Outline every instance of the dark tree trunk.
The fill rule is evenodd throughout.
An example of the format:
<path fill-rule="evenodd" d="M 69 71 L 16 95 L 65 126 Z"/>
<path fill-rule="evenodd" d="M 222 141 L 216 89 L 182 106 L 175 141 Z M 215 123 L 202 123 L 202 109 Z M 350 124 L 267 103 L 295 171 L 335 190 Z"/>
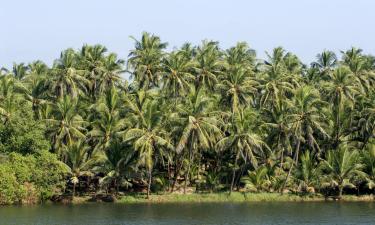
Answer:
<path fill-rule="evenodd" d="M 236 170 L 238 158 L 238 154 L 237 154 L 235 159 L 234 166 L 232 173 L 232 177 L 230 189 L 229 195 L 232 193 L 234 185 L 235 178 L 236 174 Z"/>
<path fill-rule="evenodd" d="M 151 184 L 152 180 L 152 169 L 149 169 L 149 173 L 148 176 L 149 174 L 148 180 L 147 195 L 147 199 L 149 199 L 150 193 Z"/>
<path fill-rule="evenodd" d="M 287 183 L 288 180 L 290 176 L 294 166 L 294 162 L 298 161 L 298 155 L 300 147 L 300 140 L 298 139 L 297 143 L 297 147 L 296 152 L 294 156 L 294 159 L 290 168 L 288 172 L 287 176 L 281 189 L 281 194 L 283 194 L 283 192 Z"/>

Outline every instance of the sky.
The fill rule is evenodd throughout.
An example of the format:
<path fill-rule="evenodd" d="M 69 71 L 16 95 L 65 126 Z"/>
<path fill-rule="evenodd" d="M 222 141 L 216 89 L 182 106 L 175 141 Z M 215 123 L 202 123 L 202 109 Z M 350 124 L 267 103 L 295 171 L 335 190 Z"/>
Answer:
<path fill-rule="evenodd" d="M 297 54 L 304 63 L 309 63 L 314 60 L 317 54 L 325 49 L 337 52 L 347 49 L 353 46 L 362 48 L 366 54 L 375 54 L 375 0 L 369 0 L 219 0 L 85 0 L 0 0 L 0 67 L 4 66 L 10 68 L 13 63 L 30 62 L 39 59 L 51 65 L 54 59 L 58 58 L 61 50 L 71 47 L 78 50 L 83 44 L 104 44 L 110 52 L 115 52 L 124 60 L 134 45 L 134 41 L 128 36 L 140 37 L 142 32 L 146 31 L 160 36 L 162 40 L 169 43 L 169 49 L 180 46 L 187 41 L 197 45 L 204 39 L 219 41 L 222 48 L 227 48 L 234 45 L 239 41 L 246 41 L 252 48 L 256 50 L 259 58 L 265 58 L 265 51 L 271 51 L 275 47 L 282 46 L 287 50 Z"/>

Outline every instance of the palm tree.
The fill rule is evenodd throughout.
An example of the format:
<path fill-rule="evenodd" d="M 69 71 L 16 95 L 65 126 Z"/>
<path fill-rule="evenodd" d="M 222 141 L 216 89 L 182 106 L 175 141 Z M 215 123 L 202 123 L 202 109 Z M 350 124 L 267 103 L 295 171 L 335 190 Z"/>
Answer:
<path fill-rule="evenodd" d="M 13 73 L 16 79 L 20 80 L 24 78 L 26 76 L 27 76 L 29 68 L 23 63 L 18 64 L 14 63 L 13 66 Z"/>
<path fill-rule="evenodd" d="M 191 166 L 194 156 L 199 149 L 205 150 L 213 146 L 216 141 L 221 137 L 221 131 L 219 128 L 221 122 L 209 112 L 213 108 L 212 99 L 206 96 L 206 95 L 202 89 L 196 91 L 193 89 L 187 97 L 186 100 L 177 107 L 177 118 L 180 122 L 179 128 L 180 138 L 176 147 L 176 151 L 179 155 L 183 149 L 187 150 L 188 156 L 188 163 L 185 175 L 185 181 L 184 192 L 186 192 L 187 181 L 190 173 Z"/>
<path fill-rule="evenodd" d="M 238 161 L 241 156 L 245 161 L 245 163 L 248 158 L 256 170 L 258 166 L 258 157 L 264 157 L 264 150 L 268 148 L 266 144 L 262 141 L 261 137 L 254 132 L 253 120 L 254 118 L 252 111 L 247 110 L 238 114 L 238 116 L 235 116 L 233 130 L 230 135 L 222 139 L 217 143 L 217 147 L 222 150 L 229 150 L 233 151 L 234 157 L 234 165 L 232 175 L 232 179 L 231 183 L 230 192 L 231 193 L 233 189 L 235 180 Z"/>
<path fill-rule="evenodd" d="M 251 72 L 241 67 L 237 67 L 232 69 L 228 72 L 227 76 L 223 77 L 220 83 L 215 86 L 219 91 L 221 93 L 223 105 L 228 105 L 230 108 L 232 113 L 238 113 L 241 108 L 250 104 L 254 98 L 257 91 L 258 82 L 251 76 Z"/>
<path fill-rule="evenodd" d="M 67 159 L 66 164 L 70 168 L 72 176 L 70 180 L 73 185 L 73 190 L 72 195 L 74 199 L 74 195 L 75 197 L 76 184 L 79 183 L 79 177 L 83 175 L 87 175 L 91 176 L 91 169 L 97 164 L 103 161 L 103 155 L 99 151 L 95 151 L 90 153 L 90 149 L 85 142 L 79 140 L 74 142 L 70 142 L 69 144 L 64 147 L 64 153 Z"/>
<path fill-rule="evenodd" d="M 298 80 L 295 74 L 289 73 L 283 60 L 285 56 L 285 50 L 280 47 L 273 49 L 272 55 L 267 53 L 269 59 L 264 62 L 264 72 L 259 76 L 259 80 L 261 84 L 261 89 L 262 89 L 260 102 L 262 107 L 266 105 L 274 108 L 277 104 L 280 108 L 281 99 L 285 99 L 287 96 L 292 94 L 294 89 L 299 86 Z"/>
<path fill-rule="evenodd" d="M 89 95 L 94 99 L 96 99 L 96 95 L 98 92 L 98 79 L 100 75 L 102 72 L 103 63 L 105 56 L 106 51 L 107 53 L 107 48 L 101 45 L 96 45 L 92 46 L 88 45 L 84 45 L 81 49 L 79 56 L 78 54 L 79 60 L 79 65 L 81 70 L 86 70 L 85 77 L 88 80 L 87 85 L 87 90 Z"/>
<path fill-rule="evenodd" d="M 99 68 L 100 72 L 98 78 L 99 93 L 103 93 L 115 86 L 119 85 L 122 79 L 121 77 L 121 73 L 123 73 L 122 66 L 124 63 L 124 61 L 120 59 L 117 59 L 117 55 L 113 53 L 112 53 L 103 59 L 103 64 L 102 68 Z"/>
<path fill-rule="evenodd" d="M 252 189 L 256 191 L 257 192 L 268 189 L 268 187 L 270 184 L 270 182 L 267 176 L 267 167 L 265 166 L 261 166 L 252 171 L 248 171 L 248 172 L 247 176 L 242 179 L 242 182 L 245 183 L 245 184 L 248 189 Z"/>
<path fill-rule="evenodd" d="M 281 191 L 283 191 L 294 166 L 294 163 L 298 165 L 299 155 L 300 150 L 301 146 L 301 142 L 303 143 L 314 152 L 320 154 L 320 148 L 318 143 L 316 139 L 316 135 L 320 134 L 324 137 L 330 137 L 325 130 L 324 123 L 325 121 L 320 109 L 324 104 L 319 98 L 319 94 L 317 90 L 309 86 L 303 86 L 296 90 L 294 98 L 294 106 L 291 110 L 291 114 L 287 115 L 287 119 L 291 125 L 291 129 L 292 135 L 296 143 L 296 148 L 294 152 L 294 162 L 290 168 Z"/>
<path fill-rule="evenodd" d="M 130 51 L 128 63 L 128 67 L 132 70 L 131 73 L 135 80 L 139 85 L 142 88 L 148 89 L 152 87 L 158 86 L 159 81 L 160 65 L 162 58 L 164 54 L 162 49 L 166 49 L 167 43 L 161 42 L 160 38 L 147 32 L 143 32 L 141 40 L 137 40 L 133 37 L 131 37 L 135 42 L 135 49 Z"/>
<path fill-rule="evenodd" d="M 84 76 L 85 71 L 83 70 L 77 69 L 78 65 L 78 58 L 75 51 L 72 49 L 67 49 L 61 53 L 61 55 L 59 59 L 55 61 L 52 70 L 52 76 L 49 80 L 49 85 L 52 90 L 55 94 L 57 98 L 61 98 L 67 94 L 74 98 L 78 96 L 79 92 L 86 91 L 86 87 L 88 84 L 88 80 Z"/>
<path fill-rule="evenodd" d="M 234 47 L 232 47 L 227 50 L 226 49 L 225 60 L 229 67 L 237 67 L 239 66 L 246 70 L 250 70 L 254 68 L 255 66 L 255 60 L 256 54 L 255 50 L 249 48 L 248 44 L 245 42 L 240 42 Z"/>
<path fill-rule="evenodd" d="M 71 145 L 78 139 L 86 137 L 84 133 L 86 129 L 85 126 L 85 122 L 82 117 L 78 114 L 77 109 L 77 101 L 74 99 L 72 99 L 68 96 L 63 96 L 54 106 L 54 111 L 52 117 L 46 119 L 47 125 L 49 127 L 48 132 L 50 134 L 54 150 L 61 156 L 63 156 L 62 148 L 66 145 Z"/>
<path fill-rule="evenodd" d="M 120 102 L 116 88 L 111 88 L 113 89 L 108 90 L 106 94 L 102 97 L 98 103 L 92 106 L 96 112 L 92 114 L 92 121 L 93 129 L 87 135 L 99 141 L 98 142 L 97 147 L 103 150 L 107 148 L 111 140 L 115 138 L 120 136 L 123 132 L 126 125 L 126 121 L 120 117 L 120 113 L 119 106 Z"/>
<path fill-rule="evenodd" d="M 127 180 L 126 176 L 130 176 L 131 173 L 134 173 L 135 169 L 136 159 L 136 154 L 130 146 L 122 144 L 119 140 L 113 140 L 110 144 L 105 154 L 105 159 L 104 163 L 95 168 L 94 172 L 102 172 L 106 174 L 100 181 L 101 186 L 108 186 L 112 184 L 115 186 L 116 195 L 119 191 L 119 186 L 129 186 L 132 184 Z"/>
<path fill-rule="evenodd" d="M 300 188 L 298 188 L 304 192 L 315 192 L 314 186 L 317 185 L 319 178 L 319 169 L 314 157 L 311 152 L 305 152 L 301 157 L 301 161 L 300 165 L 296 168 L 295 176 L 294 177 L 299 183 Z"/>
<path fill-rule="evenodd" d="M 19 85 L 17 81 L 10 75 L 5 75 L 0 77 L 0 118 L 2 121 L 4 125 L 5 125 L 13 120 L 12 119 L 17 110 L 19 105 L 22 100 L 17 92 L 17 89 L 19 89 Z"/>
<path fill-rule="evenodd" d="M 345 145 L 341 145 L 338 150 L 332 150 L 327 153 L 326 160 L 322 161 L 321 168 L 322 170 L 329 180 L 334 182 L 338 187 L 339 191 L 338 196 L 341 200 L 342 197 L 343 189 L 346 185 L 350 185 L 350 179 L 356 176 L 364 176 L 366 175 L 362 172 L 363 166 L 360 160 L 360 154 L 355 150 L 350 150 L 349 146 Z"/>
<path fill-rule="evenodd" d="M 147 198 L 149 198 L 151 186 L 152 178 L 152 172 L 154 164 L 155 154 L 157 153 L 161 158 L 165 155 L 164 151 L 167 149 L 173 149 L 173 148 L 168 139 L 167 133 L 163 130 L 161 122 L 162 116 L 161 112 L 159 111 L 158 106 L 156 101 L 147 101 L 141 115 L 143 117 L 144 123 L 139 127 L 130 128 L 125 134 L 125 141 L 133 143 L 134 149 L 138 152 L 139 158 L 139 164 L 140 164 L 146 167 L 148 174 L 148 179 Z"/>
<path fill-rule="evenodd" d="M 340 116 L 344 107 L 344 103 L 353 103 L 356 94 L 360 92 L 357 85 L 359 81 L 353 75 L 347 67 L 339 67 L 329 74 L 329 78 L 325 83 L 324 81 L 322 85 L 329 102 L 332 103 L 332 110 L 335 117 L 335 125 L 334 130 L 335 134 L 335 138 L 334 142 L 337 147 L 339 143 L 342 132 L 341 120 Z"/>
<path fill-rule="evenodd" d="M 318 80 L 323 79 L 327 78 L 325 77 L 330 74 L 333 69 L 334 69 L 338 62 L 337 57 L 335 53 L 331 51 L 326 51 L 326 50 L 316 56 L 317 60 L 318 61 L 314 62 L 311 64 L 312 68 L 318 68 L 320 72 L 320 76 Z"/>
<path fill-rule="evenodd" d="M 370 144 L 372 145 L 368 145 L 361 153 L 363 165 L 363 173 L 364 171 L 367 175 L 366 180 L 367 186 L 370 190 L 371 189 L 375 188 L 375 144 Z"/>
<path fill-rule="evenodd" d="M 167 55 L 162 61 L 163 75 L 162 80 L 163 86 L 163 90 L 167 95 L 173 97 L 177 102 L 177 98 L 182 96 L 182 95 L 187 93 L 190 89 L 190 83 L 195 79 L 192 73 L 193 62 L 187 57 L 185 53 L 181 51 L 176 51 L 178 52 L 173 52 Z"/>
<path fill-rule="evenodd" d="M 274 151 L 279 154 L 280 162 L 280 167 L 283 167 L 284 160 L 284 156 L 285 152 L 290 154 L 291 150 L 291 144 L 290 140 L 291 132 L 291 125 L 287 119 L 290 112 L 289 107 L 291 107 L 290 101 L 281 101 L 280 105 L 275 107 L 272 109 L 264 108 L 262 111 L 263 116 L 262 123 L 262 129 L 264 126 L 268 136 L 267 143 L 271 143 L 269 147 L 276 150 Z"/>
<path fill-rule="evenodd" d="M 345 65 L 347 65 L 350 70 L 357 79 L 359 82 L 362 88 L 368 92 L 371 88 L 372 86 L 375 82 L 375 73 L 372 72 L 367 69 L 369 69 L 366 64 L 367 63 L 366 59 L 367 58 L 362 55 L 362 49 L 358 49 L 353 47 L 351 49 L 345 52 L 341 52 L 343 53 L 343 61 Z"/>
<path fill-rule="evenodd" d="M 204 87 L 208 88 L 208 89 L 212 90 L 218 81 L 217 77 L 225 66 L 224 60 L 223 62 L 222 58 L 222 54 L 219 49 L 217 42 L 209 41 L 204 41 L 201 46 L 197 47 L 197 53 L 195 59 L 197 64 L 195 67 L 196 74 L 195 83 L 195 89 L 198 90 Z"/>

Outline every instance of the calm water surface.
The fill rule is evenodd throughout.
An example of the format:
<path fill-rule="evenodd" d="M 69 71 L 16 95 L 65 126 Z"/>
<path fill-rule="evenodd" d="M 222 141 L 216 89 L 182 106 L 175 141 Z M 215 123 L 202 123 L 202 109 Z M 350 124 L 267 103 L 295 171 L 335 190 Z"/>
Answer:
<path fill-rule="evenodd" d="M 11 225 L 21 225 L 32 224 L 45 225 L 49 224 L 68 225 L 84 225 L 93 224 L 118 225 L 122 224 L 137 225 L 190 225 L 203 224 L 207 225 L 220 224 L 236 225 L 249 224 L 286 224 L 290 225 L 319 224 L 338 224 L 342 225 L 351 224 L 355 225 L 362 224 L 375 224 L 375 203 L 339 203 L 335 202 L 323 203 L 310 203 L 275 203 L 217 204 L 210 203 L 178 204 L 93 204 L 69 206 L 57 205 L 23 206 L 14 206 L 0 207 L 0 224 Z"/>

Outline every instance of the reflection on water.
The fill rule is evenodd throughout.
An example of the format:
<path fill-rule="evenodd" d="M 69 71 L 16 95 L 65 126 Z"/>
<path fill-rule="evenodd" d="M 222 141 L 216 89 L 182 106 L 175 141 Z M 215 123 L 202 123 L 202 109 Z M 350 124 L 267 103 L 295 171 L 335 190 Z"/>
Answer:
<path fill-rule="evenodd" d="M 219 203 L 221 204 L 208 203 L 196 204 L 135 204 L 90 204 L 70 206 L 58 205 L 22 206 L 12 206 L 0 207 L 0 224 L 13 224 L 17 225 L 34 224 L 42 225 L 57 224 L 62 225 L 67 224 L 71 225 L 98 224 L 102 224 L 115 225 L 119 224 L 136 225 L 169 225 L 176 224 L 180 225 L 213 224 L 226 224 L 230 225 L 251 224 L 286 224 L 290 225 L 313 224 L 375 224 L 375 203 L 340 203 L 336 202 L 318 203 L 308 202 L 310 203 L 257 203 L 237 204 Z"/>

